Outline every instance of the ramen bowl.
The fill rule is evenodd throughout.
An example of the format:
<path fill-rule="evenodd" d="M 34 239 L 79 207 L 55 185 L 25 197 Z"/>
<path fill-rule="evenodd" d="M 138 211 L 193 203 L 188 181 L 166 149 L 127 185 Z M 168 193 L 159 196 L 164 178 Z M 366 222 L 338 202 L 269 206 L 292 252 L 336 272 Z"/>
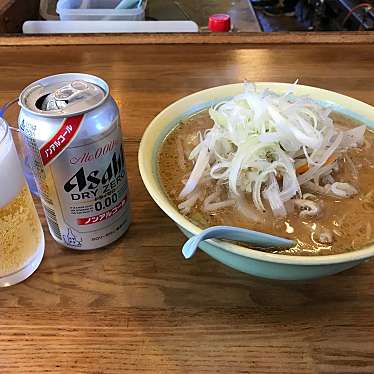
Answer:
<path fill-rule="evenodd" d="M 374 244 L 355 251 L 335 255 L 313 256 L 293 256 L 263 252 L 220 240 L 212 239 L 199 244 L 200 249 L 216 260 L 232 268 L 255 276 L 283 280 L 300 280 L 316 278 L 334 274 L 350 268 L 374 256 Z M 141 176 L 146 187 L 151 196 L 157 204 L 175 223 L 184 234 L 188 237 L 199 234 L 202 230 L 183 216 L 168 198 L 160 182 L 157 169 L 158 152 L 166 136 L 184 119 L 223 100 L 227 100 L 243 91 L 243 84 L 232 84 L 204 90 L 183 98 L 172 104 L 155 117 L 146 130 L 141 141 L 138 159 Z M 293 93 L 298 96 L 307 95 L 324 106 L 329 106 L 336 111 L 365 123 L 369 127 L 374 128 L 374 107 L 349 97 L 334 92 L 312 87 L 298 85 Z M 279 93 L 287 92 L 290 84 L 278 83 L 256 83 L 257 87 L 261 89 L 268 88 L 273 91 Z"/>

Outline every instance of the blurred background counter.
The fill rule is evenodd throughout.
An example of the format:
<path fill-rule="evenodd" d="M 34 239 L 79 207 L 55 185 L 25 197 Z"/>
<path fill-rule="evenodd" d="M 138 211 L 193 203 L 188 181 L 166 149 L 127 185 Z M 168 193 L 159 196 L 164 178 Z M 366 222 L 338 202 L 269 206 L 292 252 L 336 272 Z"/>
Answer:
<path fill-rule="evenodd" d="M 370 31 L 374 29 L 374 14 L 372 1 L 352 0 L 217 0 L 63 0 L 0 0 L 0 33 L 21 33 L 25 22 L 32 22 L 32 27 L 25 28 L 27 33 L 47 32 L 51 33 L 62 32 L 63 25 L 73 32 L 129 32 L 192 31 L 209 32 L 208 25 L 210 15 L 226 13 L 231 19 L 230 33 L 289 31 L 325 32 L 330 31 Z M 75 23 L 73 27 L 66 22 L 74 21 L 79 22 L 84 20 L 101 21 L 87 29 L 88 24 Z M 119 6 L 124 1 L 131 5 L 127 10 L 122 9 L 115 14 L 110 10 Z M 188 30 L 186 21 L 190 23 L 193 27 Z M 60 6 L 60 15 L 55 9 Z M 137 25 L 128 21 L 138 21 Z M 55 22 L 61 19 L 60 24 Z"/>

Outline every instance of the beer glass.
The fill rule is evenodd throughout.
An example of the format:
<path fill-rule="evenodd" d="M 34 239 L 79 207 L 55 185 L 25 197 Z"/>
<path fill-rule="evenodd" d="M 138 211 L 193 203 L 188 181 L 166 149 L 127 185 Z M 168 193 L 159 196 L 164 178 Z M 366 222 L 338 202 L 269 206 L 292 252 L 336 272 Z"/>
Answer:
<path fill-rule="evenodd" d="M 39 218 L 36 211 L 31 195 L 24 177 L 22 168 L 10 130 L 4 119 L 0 118 L 0 287 L 5 287 L 22 281 L 31 275 L 38 267 L 42 259 L 44 252 L 44 236 Z"/>

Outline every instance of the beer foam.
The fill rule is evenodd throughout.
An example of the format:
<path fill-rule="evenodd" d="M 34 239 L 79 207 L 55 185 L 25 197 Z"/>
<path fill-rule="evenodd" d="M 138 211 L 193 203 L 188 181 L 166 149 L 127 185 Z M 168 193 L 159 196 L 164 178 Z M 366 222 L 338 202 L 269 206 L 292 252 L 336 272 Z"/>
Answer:
<path fill-rule="evenodd" d="M 25 183 L 22 167 L 14 144 L 10 132 L 7 133 L 5 137 L 0 143 L 0 208 L 8 204 L 21 190 Z M 6 131 L 4 127 L 0 126 L 0 140 L 5 132 Z"/>

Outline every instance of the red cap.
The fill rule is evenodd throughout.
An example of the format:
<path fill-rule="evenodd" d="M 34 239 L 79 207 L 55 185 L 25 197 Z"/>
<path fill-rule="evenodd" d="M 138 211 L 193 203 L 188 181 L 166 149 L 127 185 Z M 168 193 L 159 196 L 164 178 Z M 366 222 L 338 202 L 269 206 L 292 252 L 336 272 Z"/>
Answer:
<path fill-rule="evenodd" d="M 225 14 L 214 14 L 209 17 L 208 27 L 211 31 L 216 32 L 226 32 L 230 31 L 231 25 L 231 20 L 229 15 Z"/>

